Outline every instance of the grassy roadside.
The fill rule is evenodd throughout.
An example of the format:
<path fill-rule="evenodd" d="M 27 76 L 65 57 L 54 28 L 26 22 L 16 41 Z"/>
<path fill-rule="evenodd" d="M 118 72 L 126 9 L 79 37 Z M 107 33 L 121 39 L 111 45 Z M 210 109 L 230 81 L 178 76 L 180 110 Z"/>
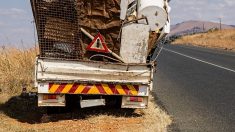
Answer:
<path fill-rule="evenodd" d="M 100 107 L 96 108 L 86 109 L 81 109 L 78 111 L 71 113 L 57 114 L 53 114 L 48 117 L 44 115 L 45 109 L 37 107 L 37 98 L 24 98 L 17 96 L 21 93 L 23 85 L 27 86 L 27 89 L 31 91 L 33 82 L 34 63 L 36 55 L 36 49 L 20 50 L 12 48 L 4 48 L 4 47 L 0 49 L 0 132 L 3 131 L 47 131 L 80 131 L 103 132 L 137 132 L 141 131 L 146 132 L 162 132 L 167 131 L 167 127 L 171 124 L 172 120 L 170 116 L 164 111 L 154 103 L 154 99 L 151 97 L 148 109 L 141 110 L 135 109 L 137 110 L 120 109 Z M 43 123 L 44 118 L 50 122 L 47 123 Z"/>
<path fill-rule="evenodd" d="M 0 131 L 5 131 L 9 132 L 20 131 L 26 132 L 31 131 L 48 131 L 69 132 L 73 131 L 82 132 L 86 131 L 93 132 L 149 132 L 166 132 L 168 127 L 172 121 L 169 115 L 168 115 L 156 105 L 154 104 L 153 97 L 150 102 L 148 109 L 135 109 L 137 110 L 129 109 L 118 109 L 106 107 L 97 107 L 93 108 L 81 109 L 75 112 L 70 113 L 56 114 L 52 114 L 48 116 L 43 115 L 43 109 L 39 109 L 35 107 L 35 103 L 31 102 L 30 104 L 27 100 L 18 98 L 14 98 L 9 101 L 2 109 L 0 106 Z M 27 108 L 23 107 L 18 107 L 17 103 L 28 106 Z M 47 124 L 39 120 L 48 120 Z"/>
<path fill-rule="evenodd" d="M 200 46 L 204 47 L 213 48 L 222 49 L 226 50 L 233 51 L 235 52 L 235 29 L 229 29 L 225 30 L 221 30 L 213 31 L 205 33 L 196 34 L 192 35 L 184 36 L 180 38 L 175 40 L 172 44 L 187 44 L 196 46 Z"/>
<path fill-rule="evenodd" d="M 34 62 L 36 56 L 36 52 L 38 52 L 34 49 L 24 50 L 18 50 L 20 49 L 2 47 L 0 50 L 0 96 L 5 96 L 10 95 L 8 96 L 20 94 L 22 90 L 22 87 L 25 86 L 29 89 L 33 88 L 32 87 L 33 76 Z"/>

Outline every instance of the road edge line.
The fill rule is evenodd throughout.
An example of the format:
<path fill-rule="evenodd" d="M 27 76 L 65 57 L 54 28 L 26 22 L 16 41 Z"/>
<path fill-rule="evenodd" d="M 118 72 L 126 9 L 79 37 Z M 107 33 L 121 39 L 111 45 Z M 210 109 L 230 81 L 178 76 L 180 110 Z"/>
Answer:
<path fill-rule="evenodd" d="M 165 50 L 169 52 L 170 52 L 183 56 L 197 61 L 211 65 L 217 67 L 228 71 L 233 72 L 235 73 L 235 70 L 221 66 L 213 63 L 198 59 L 199 58 L 192 57 L 188 55 L 183 54 L 169 49 L 163 48 L 163 50 Z"/>

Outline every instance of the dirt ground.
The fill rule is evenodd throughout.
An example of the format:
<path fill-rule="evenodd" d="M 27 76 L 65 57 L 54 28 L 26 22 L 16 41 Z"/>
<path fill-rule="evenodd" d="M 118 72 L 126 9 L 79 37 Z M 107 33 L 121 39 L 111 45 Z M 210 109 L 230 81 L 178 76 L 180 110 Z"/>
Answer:
<path fill-rule="evenodd" d="M 15 96 L 4 102 L 1 99 L 0 112 L 0 131 L 4 132 L 13 131 L 59 131 L 67 132 L 66 131 L 98 132 L 156 132 L 162 132 L 167 131 L 167 127 L 172 123 L 170 116 L 168 115 L 156 105 L 153 103 L 155 98 L 151 97 L 148 109 L 135 109 L 137 110 L 129 109 L 119 109 L 111 107 L 100 107 L 81 109 L 77 109 L 74 111 L 65 113 L 61 112 L 56 114 L 46 114 L 46 108 L 37 108 L 37 101 L 35 97 L 28 98 L 24 98 L 17 96 Z M 1 97 L 3 100 L 3 96 L 0 96 Z"/>

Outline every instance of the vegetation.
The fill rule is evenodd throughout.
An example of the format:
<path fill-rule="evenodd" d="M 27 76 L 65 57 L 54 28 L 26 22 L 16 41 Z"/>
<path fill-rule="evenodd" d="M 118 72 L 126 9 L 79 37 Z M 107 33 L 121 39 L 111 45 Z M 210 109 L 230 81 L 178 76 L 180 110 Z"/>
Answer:
<path fill-rule="evenodd" d="M 177 39 L 172 43 L 174 44 L 189 44 L 197 46 L 207 47 L 212 48 L 216 48 L 228 50 L 235 51 L 235 29 L 228 29 L 224 30 L 209 30 L 209 31 L 205 33 L 201 33 L 197 34 L 184 36 Z"/>
<path fill-rule="evenodd" d="M 2 47 L 0 50 L 0 94 L 6 94 L 13 95 L 20 94 L 22 90 L 22 87 L 26 87 L 29 89 L 33 88 L 32 87 L 33 81 L 33 77 L 34 63 L 37 52 L 36 49 L 22 50 L 11 48 Z"/>

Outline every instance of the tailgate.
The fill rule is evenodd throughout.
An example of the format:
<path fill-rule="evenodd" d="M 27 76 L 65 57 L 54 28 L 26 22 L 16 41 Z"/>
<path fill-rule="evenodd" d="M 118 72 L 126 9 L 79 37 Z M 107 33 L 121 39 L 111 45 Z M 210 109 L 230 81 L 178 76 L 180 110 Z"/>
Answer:
<path fill-rule="evenodd" d="M 70 82 L 72 83 L 77 82 L 82 83 L 80 82 L 89 83 L 108 83 L 129 84 L 146 84 L 148 85 L 152 81 L 151 76 L 151 65 L 147 64 L 123 64 L 98 62 L 78 61 L 66 61 L 62 60 L 44 59 L 38 59 L 36 65 L 36 81 L 39 82 L 66 82 L 66 83 Z"/>

